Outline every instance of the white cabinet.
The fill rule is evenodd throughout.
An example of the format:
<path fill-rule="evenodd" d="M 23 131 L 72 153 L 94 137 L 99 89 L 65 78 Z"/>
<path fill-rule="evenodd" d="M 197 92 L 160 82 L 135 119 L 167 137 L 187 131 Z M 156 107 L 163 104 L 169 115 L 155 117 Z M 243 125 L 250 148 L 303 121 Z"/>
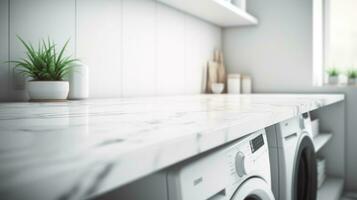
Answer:
<path fill-rule="evenodd" d="M 238 26 L 245 25 L 253 25 L 258 23 L 258 20 L 256 18 L 245 11 L 245 5 L 242 9 L 234 5 L 227 0 L 157 0 L 160 2 L 166 4 L 184 12 L 188 13 L 202 19 L 222 27 Z"/>

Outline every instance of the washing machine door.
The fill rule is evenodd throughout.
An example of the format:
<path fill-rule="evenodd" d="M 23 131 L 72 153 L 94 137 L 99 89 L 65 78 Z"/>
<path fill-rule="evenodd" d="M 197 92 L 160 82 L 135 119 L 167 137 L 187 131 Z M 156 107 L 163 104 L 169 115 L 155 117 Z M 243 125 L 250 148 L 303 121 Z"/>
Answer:
<path fill-rule="evenodd" d="M 270 187 L 268 185 L 263 179 L 256 177 L 249 179 L 242 184 L 237 190 L 231 199 L 232 200 L 275 200 L 275 199 Z"/>
<path fill-rule="evenodd" d="M 293 192 L 293 200 L 316 200 L 317 192 L 317 177 L 316 156 L 314 146 L 311 138 L 305 134 L 301 140 L 296 156 L 294 167 L 294 182 L 292 190 Z"/>

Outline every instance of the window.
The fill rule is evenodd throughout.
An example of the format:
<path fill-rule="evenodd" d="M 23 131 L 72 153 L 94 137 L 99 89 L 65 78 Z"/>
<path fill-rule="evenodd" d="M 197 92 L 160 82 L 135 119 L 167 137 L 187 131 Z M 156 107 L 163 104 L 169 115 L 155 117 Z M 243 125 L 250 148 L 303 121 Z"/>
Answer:
<path fill-rule="evenodd" d="M 357 11 L 356 13 L 357 4 L 357 0 L 314 0 L 313 11 L 314 11 L 313 18 L 313 38 L 314 40 L 313 44 L 314 62 L 313 60 L 314 68 L 314 85 L 322 85 L 327 82 L 327 69 L 335 68 L 340 72 L 339 83 L 343 84 L 347 83 L 347 72 L 350 70 L 357 70 Z"/>

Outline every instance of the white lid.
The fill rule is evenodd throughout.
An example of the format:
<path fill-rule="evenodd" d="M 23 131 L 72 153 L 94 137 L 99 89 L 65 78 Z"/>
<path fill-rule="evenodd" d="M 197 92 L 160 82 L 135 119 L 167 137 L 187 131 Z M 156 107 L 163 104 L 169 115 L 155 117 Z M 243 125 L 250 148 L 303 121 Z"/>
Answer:
<path fill-rule="evenodd" d="M 236 78 L 240 79 L 241 75 L 239 74 L 228 74 L 228 78 Z"/>
<path fill-rule="evenodd" d="M 247 75 L 243 75 L 242 78 L 242 79 L 246 79 L 250 80 L 251 78 L 251 77 Z"/>

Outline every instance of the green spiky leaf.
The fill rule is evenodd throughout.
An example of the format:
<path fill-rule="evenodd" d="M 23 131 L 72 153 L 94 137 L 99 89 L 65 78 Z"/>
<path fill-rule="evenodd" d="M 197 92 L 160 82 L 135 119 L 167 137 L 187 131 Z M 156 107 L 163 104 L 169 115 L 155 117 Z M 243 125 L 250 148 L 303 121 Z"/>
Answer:
<path fill-rule="evenodd" d="M 348 70 L 347 73 L 346 72 L 348 78 L 352 79 L 356 79 L 357 77 L 357 70 L 352 68 Z"/>
<path fill-rule="evenodd" d="M 18 36 L 19 41 L 22 43 L 26 50 L 26 57 L 20 59 L 16 61 L 8 61 L 15 64 L 15 66 L 21 74 L 32 79 L 36 81 L 60 81 L 64 80 L 73 67 L 74 62 L 78 61 L 78 59 L 73 59 L 70 57 L 64 57 L 65 51 L 69 41 L 68 39 L 61 49 L 57 54 L 56 48 L 56 44 L 49 39 L 40 41 L 36 51 L 31 43 L 25 42 L 22 38 Z"/>
<path fill-rule="evenodd" d="M 340 72 L 337 68 L 333 67 L 328 69 L 327 68 L 327 73 L 330 77 L 334 77 L 339 76 Z"/>

